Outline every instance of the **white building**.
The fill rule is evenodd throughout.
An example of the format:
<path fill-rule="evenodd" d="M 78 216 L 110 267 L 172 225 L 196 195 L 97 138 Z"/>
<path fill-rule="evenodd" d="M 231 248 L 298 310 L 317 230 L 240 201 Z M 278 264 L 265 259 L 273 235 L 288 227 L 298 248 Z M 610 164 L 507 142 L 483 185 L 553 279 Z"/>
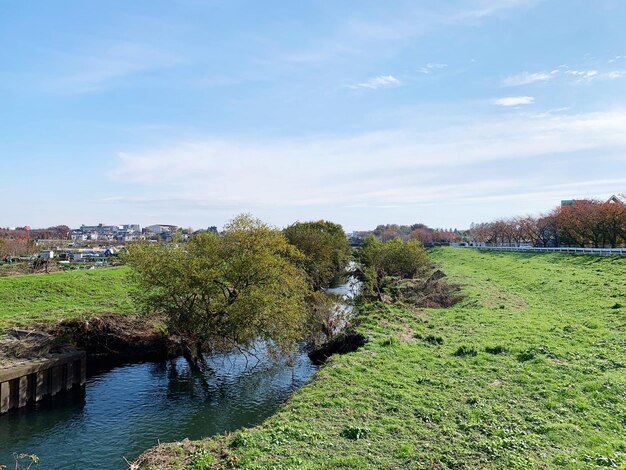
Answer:
<path fill-rule="evenodd" d="M 146 226 L 145 230 L 147 233 L 152 234 L 175 233 L 178 228 L 177 226 L 171 225 L 158 224 L 154 225 Z"/>

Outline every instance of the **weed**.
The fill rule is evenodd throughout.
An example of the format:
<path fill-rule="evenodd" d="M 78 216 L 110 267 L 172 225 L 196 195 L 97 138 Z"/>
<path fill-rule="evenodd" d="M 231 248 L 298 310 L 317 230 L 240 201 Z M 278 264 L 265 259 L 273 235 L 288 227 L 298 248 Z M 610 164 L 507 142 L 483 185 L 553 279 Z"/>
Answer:
<path fill-rule="evenodd" d="M 215 459 L 209 450 L 205 449 L 200 450 L 196 451 L 191 455 L 190 461 L 187 466 L 185 470 L 204 470 L 208 469 L 210 465 Z"/>
<path fill-rule="evenodd" d="M 387 347 L 390 346 L 395 346 L 399 344 L 400 342 L 398 338 L 394 336 L 390 336 L 381 343 L 382 345 Z"/>
<path fill-rule="evenodd" d="M 498 355 L 499 354 L 503 354 L 507 352 L 507 348 L 501 345 L 497 345 L 497 346 L 490 347 L 490 346 L 485 347 L 485 351 L 490 354 Z"/>
<path fill-rule="evenodd" d="M 471 356 L 476 356 L 477 352 L 475 348 L 463 345 L 462 345 L 454 352 L 454 356 L 460 357 Z"/>
<path fill-rule="evenodd" d="M 367 437 L 371 430 L 365 427 L 354 426 L 350 426 L 343 429 L 340 434 L 344 438 L 352 440 L 357 440 L 362 439 Z"/>
<path fill-rule="evenodd" d="M 517 356 L 518 361 L 522 362 L 526 362 L 535 359 L 536 355 L 533 349 L 527 349 L 525 350 L 520 352 Z"/>
<path fill-rule="evenodd" d="M 441 345 L 445 342 L 441 336 L 429 335 L 423 339 L 427 342 L 434 345 Z"/>
<path fill-rule="evenodd" d="M 250 436 L 248 433 L 242 431 L 235 434 L 233 438 L 230 443 L 230 447 L 235 448 L 244 447 L 249 442 Z"/>

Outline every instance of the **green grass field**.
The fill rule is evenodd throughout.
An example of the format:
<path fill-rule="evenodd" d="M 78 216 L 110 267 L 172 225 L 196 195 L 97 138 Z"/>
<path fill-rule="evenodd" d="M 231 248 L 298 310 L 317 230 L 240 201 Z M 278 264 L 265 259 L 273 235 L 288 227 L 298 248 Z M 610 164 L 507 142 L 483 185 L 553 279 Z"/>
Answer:
<path fill-rule="evenodd" d="M 44 321 L 51 321 L 79 316 L 85 314 L 112 313 L 131 313 L 135 311 L 129 295 L 128 268 L 112 268 L 27 275 L 0 277 L 0 328 L 12 326 L 25 326 Z"/>
<path fill-rule="evenodd" d="M 486 253 L 468 249 L 439 249 L 431 253 L 452 281 L 463 284 L 465 299 L 451 309 L 414 312 L 401 306 L 363 305 L 359 330 L 370 338 L 368 345 L 353 353 L 334 358 L 277 413 L 260 427 L 203 441 L 204 449 L 194 453 L 189 469 L 224 467 L 294 469 L 318 468 L 391 469 L 418 468 L 626 468 L 626 260 L 551 254 Z M 181 466 L 183 449 L 171 446 L 172 468 Z"/>

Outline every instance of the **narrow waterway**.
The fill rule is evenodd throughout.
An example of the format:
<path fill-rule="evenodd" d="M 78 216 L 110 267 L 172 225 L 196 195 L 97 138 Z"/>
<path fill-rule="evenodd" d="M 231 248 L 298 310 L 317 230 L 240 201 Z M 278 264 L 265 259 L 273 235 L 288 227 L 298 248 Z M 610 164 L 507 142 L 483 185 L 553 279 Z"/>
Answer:
<path fill-rule="evenodd" d="M 261 352 L 261 360 L 241 354 L 215 356 L 209 359 L 209 368 L 204 372 L 191 369 L 183 357 L 160 363 L 150 362 L 131 364 L 95 372 L 90 376 L 84 389 L 66 393 L 36 405 L 0 416 L 0 465 L 14 468 L 13 452 L 35 454 L 41 459 L 37 468 L 49 470 L 114 470 L 127 468 L 123 456 L 131 460 L 156 443 L 180 440 L 186 437 L 196 439 L 245 426 L 256 425 L 272 414 L 294 391 L 308 381 L 316 369 L 304 351 L 300 351 L 289 361 L 271 361 Z"/>

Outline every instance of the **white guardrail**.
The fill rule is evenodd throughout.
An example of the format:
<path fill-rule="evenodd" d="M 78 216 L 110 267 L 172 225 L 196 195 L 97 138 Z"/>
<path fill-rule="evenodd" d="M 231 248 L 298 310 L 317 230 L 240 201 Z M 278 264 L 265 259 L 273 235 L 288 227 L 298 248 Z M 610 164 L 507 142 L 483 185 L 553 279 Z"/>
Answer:
<path fill-rule="evenodd" d="M 473 248 L 482 250 L 505 251 L 534 252 L 553 252 L 577 254 L 586 254 L 610 256 L 617 255 L 626 256 L 626 248 L 590 248 L 568 247 L 520 247 L 486 246 L 458 246 L 462 248 Z"/>

